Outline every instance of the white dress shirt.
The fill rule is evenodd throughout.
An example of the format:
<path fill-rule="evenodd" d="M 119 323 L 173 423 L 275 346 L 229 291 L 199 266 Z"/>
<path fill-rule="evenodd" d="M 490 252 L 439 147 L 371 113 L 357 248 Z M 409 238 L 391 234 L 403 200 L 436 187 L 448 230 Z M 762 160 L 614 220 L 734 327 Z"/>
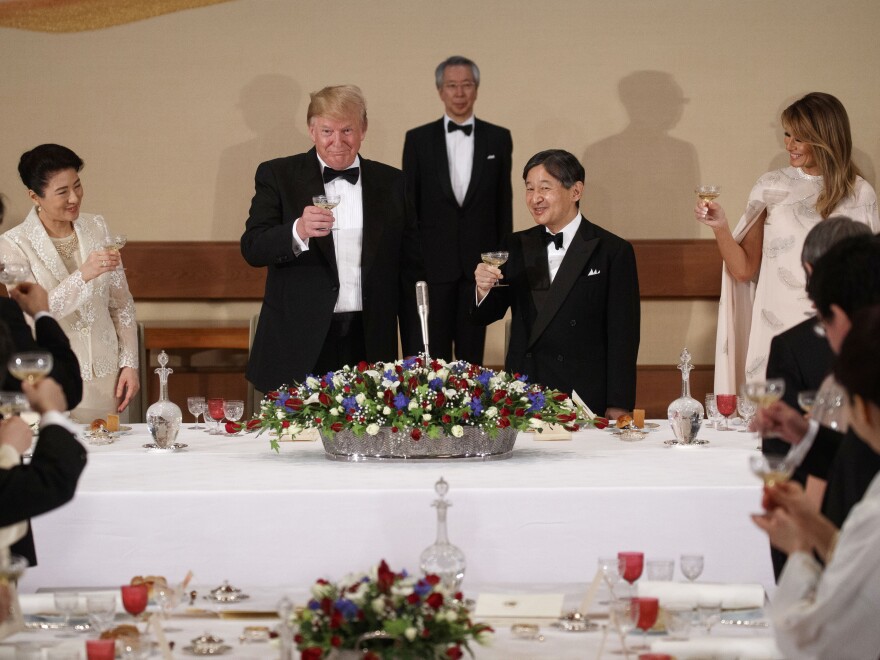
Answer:
<path fill-rule="evenodd" d="M 469 125 L 474 127 L 470 136 L 461 131 L 448 132 L 448 126 L 453 120 L 444 114 L 444 127 L 449 169 L 451 185 L 456 199 L 459 205 L 463 204 L 468 189 L 473 167 L 475 120 L 473 115 L 460 125 L 464 126 Z"/>
<path fill-rule="evenodd" d="M 362 311 L 361 259 L 363 236 L 363 194 L 361 173 L 355 185 L 340 177 L 324 184 L 326 195 L 340 195 L 341 201 L 332 211 L 335 218 L 334 226 L 338 231 L 328 232 L 332 235 L 340 287 L 334 312 L 338 313 L 345 312 Z M 296 232 L 299 218 L 293 223 L 293 238 L 298 248 L 295 252 L 303 252 L 309 250 L 308 239 L 303 241 Z M 350 167 L 360 167 L 360 160 L 358 155 Z M 327 164 L 318 156 L 322 174 Z"/>
<path fill-rule="evenodd" d="M 877 615 L 880 610 L 880 491 L 880 474 L 873 479 L 863 498 L 851 511 L 844 523 L 832 558 L 824 571 L 811 554 L 797 552 L 789 556 L 782 574 L 770 609 L 778 645 L 787 658 L 810 659 L 834 658 L 838 660 L 857 659 L 875 660 L 880 652 L 880 628 Z"/>
<path fill-rule="evenodd" d="M 548 264 L 551 284 L 554 279 L 569 247 L 580 226 L 582 217 L 579 212 L 573 220 L 568 223 L 560 232 L 563 236 L 563 247 L 559 249 L 552 243 L 548 243 L 546 247 L 548 258 Z M 551 231 L 546 230 L 549 234 L 554 235 Z"/>

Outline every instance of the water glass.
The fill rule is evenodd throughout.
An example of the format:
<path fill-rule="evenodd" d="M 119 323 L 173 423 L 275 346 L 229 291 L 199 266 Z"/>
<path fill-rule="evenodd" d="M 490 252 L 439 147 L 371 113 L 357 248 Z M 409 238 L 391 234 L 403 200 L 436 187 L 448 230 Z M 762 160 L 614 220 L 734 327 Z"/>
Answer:
<path fill-rule="evenodd" d="M 704 566 L 704 557 L 700 554 L 682 554 L 680 557 L 680 568 L 682 573 L 687 580 L 691 582 L 695 581 L 702 573 Z"/>
<path fill-rule="evenodd" d="M 715 395 L 714 393 L 706 394 L 705 403 L 705 408 L 707 420 L 707 427 L 716 428 L 720 417 L 720 415 L 717 408 Z"/>
<path fill-rule="evenodd" d="M 671 604 L 664 606 L 664 620 L 666 630 L 670 639 L 683 641 L 689 639 L 690 630 L 694 617 L 694 608 L 689 606 Z"/>
<path fill-rule="evenodd" d="M 653 581 L 673 581 L 675 560 L 667 560 L 651 560 L 646 562 L 646 575 L 648 580 Z"/>
<path fill-rule="evenodd" d="M 714 625 L 720 621 L 722 608 L 720 601 L 704 601 L 697 604 L 697 617 L 701 625 L 706 628 L 707 634 L 711 634 L 711 630 Z"/>
<path fill-rule="evenodd" d="M 757 412 L 757 405 L 755 402 L 744 396 L 737 396 L 737 411 L 743 423 L 743 428 L 738 432 L 751 433 L 750 424 Z"/>
<path fill-rule="evenodd" d="M 75 635 L 71 632 L 67 630 L 70 628 L 70 619 L 77 607 L 79 600 L 79 594 L 75 592 L 56 592 L 53 595 L 55 609 L 63 616 L 63 627 L 66 632 L 61 633 L 56 636 L 61 637 L 71 637 Z"/>
<path fill-rule="evenodd" d="M 220 424 L 224 417 L 224 404 L 225 400 L 222 398 L 207 398 L 207 413 L 214 423 L 208 432 L 213 435 L 218 435 L 223 433 L 220 429 Z"/>
<path fill-rule="evenodd" d="M 116 606 L 116 598 L 114 594 L 95 594 L 86 596 L 86 601 L 87 611 L 90 623 L 100 634 L 113 620 Z"/>
<path fill-rule="evenodd" d="M 241 400 L 225 400 L 223 407 L 223 411 L 226 419 L 232 422 L 237 422 L 242 417 L 244 410 L 244 402 Z"/>
<path fill-rule="evenodd" d="M 203 415 L 207 410 L 207 403 L 205 397 L 201 396 L 196 396 L 192 397 L 188 397 L 187 402 L 188 411 L 195 417 L 195 425 L 187 428 L 190 430 L 203 430 L 205 427 L 199 425 L 198 420 L 199 415 Z"/>

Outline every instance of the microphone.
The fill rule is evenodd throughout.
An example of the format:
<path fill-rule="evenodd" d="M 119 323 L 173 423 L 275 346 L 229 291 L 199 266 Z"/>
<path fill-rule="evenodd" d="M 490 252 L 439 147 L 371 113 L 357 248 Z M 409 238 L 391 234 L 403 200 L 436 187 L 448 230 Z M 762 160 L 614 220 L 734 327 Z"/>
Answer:
<path fill-rule="evenodd" d="M 429 341 L 428 322 L 429 310 L 428 287 L 426 281 L 418 281 L 416 284 L 416 297 L 418 313 L 420 319 L 424 351 L 426 360 L 430 360 L 429 349 Z"/>

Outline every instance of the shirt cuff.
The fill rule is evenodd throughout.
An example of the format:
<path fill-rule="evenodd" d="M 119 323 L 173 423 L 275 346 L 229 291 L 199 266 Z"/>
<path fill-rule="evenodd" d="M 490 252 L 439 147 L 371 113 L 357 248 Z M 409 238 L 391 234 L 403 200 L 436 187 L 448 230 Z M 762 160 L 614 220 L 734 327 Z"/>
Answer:
<path fill-rule="evenodd" d="M 806 432 L 802 438 L 799 444 L 805 442 L 811 445 L 815 439 L 818 433 L 820 425 L 818 421 L 812 418 L 808 420 L 808 428 Z"/>
<path fill-rule="evenodd" d="M 491 288 L 481 300 L 479 297 L 479 291 L 475 285 L 475 303 L 478 308 L 486 299 L 491 292 Z"/>
<path fill-rule="evenodd" d="M 54 316 L 49 311 L 45 310 L 35 313 L 37 314 L 33 317 L 35 322 L 44 317 L 48 317 L 54 319 Z"/>
<path fill-rule="evenodd" d="M 76 436 L 81 429 L 75 424 L 64 414 L 58 411 L 48 411 L 43 413 L 42 413 L 39 425 L 39 428 L 42 429 L 50 425 L 56 425 L 60 426 Z"/>
<path fill-rule="evenodd" d="M 21 456 L 17 450 L 12 445 L 6 444 L 2 444 L 0 447 L 0 468 L 5 469 L 11 468 L 19 464 L 21 460 Z"/>
<path fill-rule="evenodd" d="M 293 250 L 295 257 L 304 252 L 309 250 L 308 238 L 305 242 L 300 238 L 297 232 L 297 226 L 301 218 L 298 218 L 293 224 L 292 228 L 293 244 Z"/>

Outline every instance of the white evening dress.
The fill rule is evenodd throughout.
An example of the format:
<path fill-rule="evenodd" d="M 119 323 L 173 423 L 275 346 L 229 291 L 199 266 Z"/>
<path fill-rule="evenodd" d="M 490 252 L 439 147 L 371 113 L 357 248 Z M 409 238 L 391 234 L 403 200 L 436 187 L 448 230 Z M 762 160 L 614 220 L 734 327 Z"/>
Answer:
<path fill-rule="evenodd" d="M 816 201 L 823 188 L 823 177 L 808 175 L 799 168 L 788 167 L 762 174 L 751 191 L 746 210 L 733 232 L 734 238 L 740 242 L 766 208 L 761 266 L 755 280 L 745 283 L 736 282 L 724 264 L 722 271 L 722 285 L 716 341 L 715 393 L 737 393 L 739 385 L 746 380 L 764 380 L 771 338 L 803 320 L 814 312 L 805 290 L 805 276 L 800 258 L 804 240 L 809 230 L 822 220 L 815 207 Z M 844 215 L 869 225 L 874 234 L 880 230 L 876 192 L 863 178 L 857 177 L 853 194 L 840 202 L 830 216 Z"/>

